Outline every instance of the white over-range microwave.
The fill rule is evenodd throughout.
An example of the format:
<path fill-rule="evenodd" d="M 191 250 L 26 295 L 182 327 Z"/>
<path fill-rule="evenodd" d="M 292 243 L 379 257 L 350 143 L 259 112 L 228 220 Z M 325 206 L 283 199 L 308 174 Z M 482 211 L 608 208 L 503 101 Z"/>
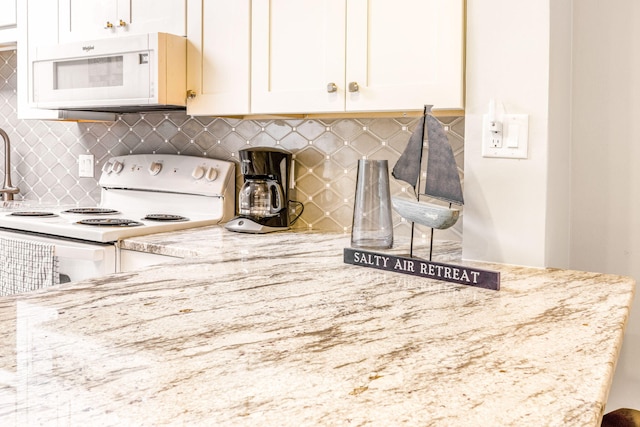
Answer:
<path fill-rule="evenodd" d="M 31 106 L 44 109 L 104 111 L 120 112 L 183 108 L 186 104 L 186 38 L 166 33 L 145 34 L 49 46 L 37 47 L 32 65 L 32 92 Z"/>

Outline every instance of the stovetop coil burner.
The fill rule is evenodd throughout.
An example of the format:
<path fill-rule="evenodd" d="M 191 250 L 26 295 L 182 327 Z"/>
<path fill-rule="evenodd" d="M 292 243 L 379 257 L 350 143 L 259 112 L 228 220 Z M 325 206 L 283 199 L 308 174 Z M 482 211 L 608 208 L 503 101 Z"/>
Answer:
<path fill-rule="evenodd" d="M 183 216 L 170 214 L 149 214 L 142 218 L 142 220 L 156 221 L 162 222 L 181 221 L 188 221 L 188 218 L 187 218 Z"/>
<path fill-rule="evenodd" d="M 35 211 L 17 211 L 9 214 L 9 215 L 13 216 L 28 217 L 51 217 L 56 216 L 55 214 L 51 212 Z"/>
<path fill-rule="evenodd" d="M 125 227 L 140 226 L 145 224 L 132 220 L 120 218 L 90 218 L 78 221 L 77 224 L 85 225 L 104 226 L 114 226 Z"/>
<path fill-rule="evenodd" d="M 119 214 L 120 212 L 114 209 L 105 208 L 89 207 L 83 208 L 73 208 L 63 211 L 63 213 L 82 214 Z"/>

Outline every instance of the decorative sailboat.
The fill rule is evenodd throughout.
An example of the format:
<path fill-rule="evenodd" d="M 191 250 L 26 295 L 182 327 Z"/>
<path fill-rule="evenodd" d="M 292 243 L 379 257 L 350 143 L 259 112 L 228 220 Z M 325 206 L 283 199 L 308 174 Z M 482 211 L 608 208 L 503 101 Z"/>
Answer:
<path fill-rule="evenodd" d="M 466 266 L 431 261 L 433 245 L 433 230 L 450 228 L 459 218 L 460 210 L 452 207 L 452 204 L 463 205 L 462 189 L 452 149 L 441 124 L 430 114 L 431 106 L 425 106 L 424 113 L 405 150 L 401 155 L 392 172 L 393 177 L 406 182 L 413 186 L 417 200 L 409 200 L 397 197 L 391 198 L 393 208 L 402 216 L 412 222 L 410 257 L 366 251 L 359 248 L 344 248 L 344 263 L 375 269 L 396 272 L 404 274 L 494 290 L 500 290 L 500 273 Z M 413 257 L 413 236 L 415 223 L 431 227 L 431 247 L 428 261 Z M 423 155 L 423 145 L 425 138 L 425 128 L 428 144 L 428 154 L 424 195 L 449 203 L 448 207 L 419 200 L 421 167 Z"/>
<path fill-rule="evenodd" d="M 413 256 L 413 232 L 415 223 L 423 225 L 431 228 L 431 246 L 433 246 L 433 230 L 449 228 L 455 224 L 459 218 L 460 210 L 452 207 L 453 203 L 460 206 L 464 204 L 461 184 L 452 148 L 441 124 L 431 113 L 431 106 L 425 106 L 424 113 L 392 172 L 393 177 L 408 183 L 415 189 L 416 201 L 398 197 L 391 198 L 393 208 L 405 219 L 412 222 L 411 241 L 411 256 Z M 425 134 L 428 142 L 428 153 L 424 194 L 432 198 L 443 201 L 450 205 L 446 206 L 420 201 L 420 182 Z M 429 258 L 431 259 L 432 249 Z"/>

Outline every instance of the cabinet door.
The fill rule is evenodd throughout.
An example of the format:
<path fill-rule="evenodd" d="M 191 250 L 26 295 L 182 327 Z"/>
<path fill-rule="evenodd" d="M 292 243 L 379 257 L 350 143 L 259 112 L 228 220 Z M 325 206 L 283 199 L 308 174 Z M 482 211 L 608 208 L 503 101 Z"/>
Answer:
<path fill-rule="evenodd" d="M 10 27 L 16 25 L 16 0 L 0 0 L 0 11 L 3 11 L 0 14 L 0 27 Z"/>
<path fill-rule="evenodd" d="M 117 20 L 115 21 L 117 14 L 117 0 L 60 0 L 58 5 L 59 29 L 59 37 L 60 43 L 64 43 L 74 41 L 98 39 L 116 35 Z"/>
<path fill-rule="evenodd" d="M 0 49 L 5 49 L 6 45 L 15 48 L 15 44 L 17 40 L 16 19 L 16 0 L 0 0 L 0 23 Z"/>
<path fill-rule="evenodd" d="M 59 0 L 59 38 L 61 43 L 121 36 L 131 34 L 138 34 L 154 32 L 164 32 L 186 36 L 186 0 Z"/>
<path fill-rule="evenodd" d="M 138 34 L 158 32 L 163 32 L 186 37 L 187 31 L 186 16 L 187 0 L 118 0 L 118 24 L 120 20 L 127 22 L 124 33 L 128 32 Z"/>
<path fill-rule="evenodd" d="M 344 85 L 345 37 L 345 0 L 252 0 L 252 40 L 251 107 L 253 113 L 287 113 L 344 111 L 345 89 Z"/>
<path fill-rule="evenodd" d="M 347 0 L 347 51 L 346 84 L 357 83 L 359 91 L 347 93 L 346 111 L 421 110 L 424 104 L 432 104 L 436 108 L 463 109 L 463 62 L 464 0 Z"/>
<path fill-rule="evenodd" d="M 189 2 L 188 13 L 189 26 L 188 30 L 187 73 L 187 88 L 195 93 L 195 97 L 188 100 L 187 109 L 189 115 L 241 115 L 250 113 L 250 38 L 251 0 L 203 0 L 198 2 L 193 1 Z"/>

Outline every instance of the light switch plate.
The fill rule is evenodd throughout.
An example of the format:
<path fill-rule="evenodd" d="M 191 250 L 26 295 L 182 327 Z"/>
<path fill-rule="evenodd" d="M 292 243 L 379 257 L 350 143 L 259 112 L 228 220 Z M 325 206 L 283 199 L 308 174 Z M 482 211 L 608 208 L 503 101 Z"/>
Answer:
<path fill-rule="evenodd" d="M 79 155 L 78 160 L 79 169 L 78 170 L 78 177 L 94 177 L 94 155 L 88 154 L 90 155 Z"/>
<path fill-rule="evenodd" d="M 493 138 L 490 130 L 488 114 L 483 116 L 482 149 L 482 157 L 489 157 L 519 159 L 524 159 L 528 158 L 528 122 L 529 116 L 526 114 L 505 114 L 495 119 L 502 121 L 502 142 L 500 147 L 496 147 L 492 144 Z"/>

